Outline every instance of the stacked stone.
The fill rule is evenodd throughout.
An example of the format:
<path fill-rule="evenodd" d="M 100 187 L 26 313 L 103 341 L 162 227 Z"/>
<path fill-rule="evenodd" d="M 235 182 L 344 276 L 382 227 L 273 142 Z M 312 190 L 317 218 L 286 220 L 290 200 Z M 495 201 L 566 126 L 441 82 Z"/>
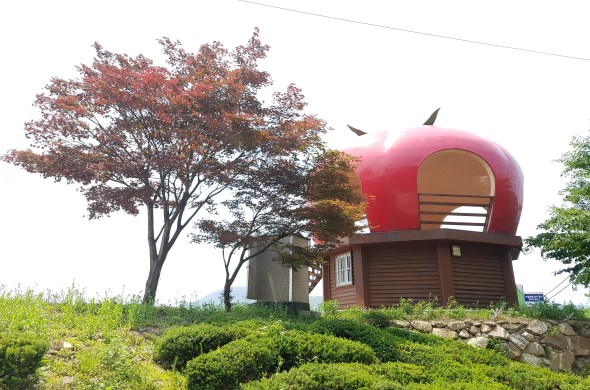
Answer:
<path fill-rule="evenodd" d="M 582 370 L 590 368 L 590 323 L 578 321 L 561 322 L 533 320 L 528 322 L 518 321 L 474 321 L 470 320 L 454 321 L 406 321 L 394 320 L 391 325 L 424 333 L 430 333 L 440 337 L 460 340 L 475 347 L 486 348 L 490 339 L 495 339 L 510 358 L 521 362 L 547 368 L 556 371 Z"/>

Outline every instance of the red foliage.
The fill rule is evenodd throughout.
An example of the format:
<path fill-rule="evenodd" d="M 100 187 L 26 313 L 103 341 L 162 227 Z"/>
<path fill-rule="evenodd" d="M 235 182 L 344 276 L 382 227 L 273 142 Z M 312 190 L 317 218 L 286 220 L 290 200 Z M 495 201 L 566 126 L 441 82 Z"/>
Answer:
<path fill-rule="evenodd" d="M 34 103 L 40 112 L 40 117 L 25 124 L 26 135 L 31 141 L 31 150 L 10 150 L 2 159 L 44 176 L 77 184 L 88 201 L 89 218 L 97 218 L 119 210 L 136 215 L 142 206 L 147 208 L 150 255 L 150 270 L 144 300 L 154 300 L 160 270 L 169 251 L 183 230 L 205 208 L 215 206 L 215 198 L 226 189 L 254 174 L 251 168 L 255 161 L 304 151 L 320 141 L 319 136 L 326 129 L 323 121 L 302 113 L 305 104 L 300 90 L 291 84 L 285 92 L 275 93 L 273 103 L 266 107 L 258 98 L 259 89 L 272 85 L 269 74 L 258 69 L 258 61 L 264 58 L 269 48 L 261 43 L 256 29 L 247 44 L 229 51 L 219 42 L 202 45 L 196 54 L 185 52 L 180 43 L 164 38 L 159 41 L 167 58 L 167 67 L 157 66 L 142 54 L 135 57 L 110 52 L 95 43 L 96 56 L 91 64 L 78 66 L 78 77 L 68 80 L 55 77 Z"/>

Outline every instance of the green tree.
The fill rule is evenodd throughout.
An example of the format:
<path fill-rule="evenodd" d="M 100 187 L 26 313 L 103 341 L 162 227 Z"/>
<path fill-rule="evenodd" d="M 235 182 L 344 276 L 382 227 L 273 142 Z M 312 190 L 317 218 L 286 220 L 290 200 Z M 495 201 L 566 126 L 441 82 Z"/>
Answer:
<path fill-rule="evenodd" d="M 572 149 L 564 154 L 558 161 L 564 165 L 562 176 L 568 178 L 567 186 L 559 193 L 564 197 L 562 206 L 554 206 L 550 208 L 549 218 L 537 227 L 543 231 L 535 236 L 528 237 L 525 241 L 527 248 L 539 248 L 544 259 L 556 259 L 566 266 L 557 273 L 569 273 L 571 282 L 586 287 L 590 286 L 590 137 L 575 136 L 570 143 Z"/>
<path fill-rule="evenodd" d="M 255 174 L 245 178 L 235 190 L 229 200 L 222 202 L 223 218 L 201 220 L 197 225 L 199 233 L 193 235 L 193 241 L 211 243 L 221 250 L 225 271 L 225 281 L 222 295 L 226 311 L 231 309 L 231 287 L 243 265 L 261 253 L 270 250 L 277 252 L 277 260 L 296 268 L 320 265 L 320 253 L 338 244 L 339 238 L 350 235 L 357 230 L 356 222 L 364 216 L 365 204 L 358 188 L 351 185 L 351 175 L 356 159 L 344 153 L 326 149 L 320 139 L 301 139 L 290 142 L 293 153 L 287 156 L 276 155 L 272 158 L 259 160 L 251 166 Z M 285 238 L 295 234 L 315 236 L 320 244 L 303 248 L 289 243 Z M 256 246 L 257 250 L 252 250 L 254 243 L 264 243 Z"/>

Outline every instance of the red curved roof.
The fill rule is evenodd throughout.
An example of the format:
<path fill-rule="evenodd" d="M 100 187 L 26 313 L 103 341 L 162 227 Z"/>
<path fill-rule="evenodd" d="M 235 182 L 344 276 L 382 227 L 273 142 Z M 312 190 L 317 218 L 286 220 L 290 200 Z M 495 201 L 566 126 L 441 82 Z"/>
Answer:
<path fill-rule="evenodd" d="M 438 151 L 453 149 L 463 150 L 475 154 L 487 162 L 492 171 L 495 183 L 494 202 L 487 231 L 496 233 L 515 234 L 518 226 L 523 202 L 523 173 L 518 163 L 507 150 L 493 142 L 468 132 L 431 126 L 422 126 L 406 130 L 396 138 L 392 137 L 392 133 L 379 133 L 369 136 L 372 140 L 368 145 L 350 148 L 343 150 L 362 159 L 357 171 L 360 179 L 363 193 L 375 198 L 367 207 L 367 216 L 372 232 L 382 232 L 396 230 L 411 230 L 420 229 L 418 197 L 418 170 L 425 158 Z"/>

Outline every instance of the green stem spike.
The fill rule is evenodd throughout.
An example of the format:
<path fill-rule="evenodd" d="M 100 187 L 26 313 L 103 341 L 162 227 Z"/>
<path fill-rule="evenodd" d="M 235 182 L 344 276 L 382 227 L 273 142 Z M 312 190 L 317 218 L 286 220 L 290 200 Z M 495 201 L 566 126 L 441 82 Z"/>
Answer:
<path fill-rule="evenodd" d="M 440 109 L 439 107 L 438 109 L 436 109 L 426 121 L 424 124 L 425 125 L 434 125 L 434 123 L 437 117 L 438 113 Z"/>
<path fill-rule="evenodd" d="M 366 134 L 367 133 L 363 131 L 353 127 L 349 125 L 347 125 L 351 131 L 355 133 L 357 136 L 361 136 Z"/>

